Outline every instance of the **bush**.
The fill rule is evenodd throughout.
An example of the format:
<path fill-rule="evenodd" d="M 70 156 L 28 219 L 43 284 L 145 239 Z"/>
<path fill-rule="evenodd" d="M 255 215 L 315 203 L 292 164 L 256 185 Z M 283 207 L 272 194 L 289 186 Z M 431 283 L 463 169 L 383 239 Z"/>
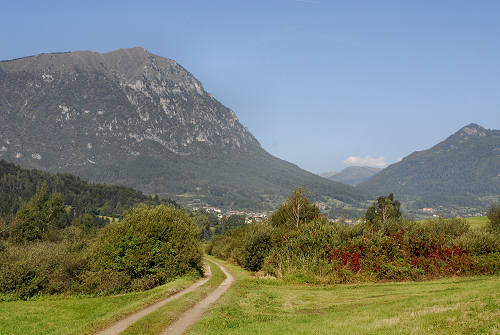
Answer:
<path fill-rule="evenodd" d="M 171 206 L 162 205 L 154 208 L 145 206 L 134 209 L 127 213 L 122 222 L 110 224 L 101 230 L 90 254 L 90 270 L 82 276 L 86 289 L 92 291 L 102 291 L 107 293 L 150 288 L 165 283 L 194 270 L 203 273 L 201 244 L 199 240 L 199 230 L 184 212 Z M 109 280 L 113 281 L 113 285 L 102 284 Z"/>
<path fill-rule="evenodd" d="M 500 236 L 491 232 L 484 230 L 472 230 L 462 236 L 457 240 L 457 244 L 465 250 L 472 255 L 479 255 L 491 253 L 500 252 Z"/>
<path fill-rule="evenodd" d="M 319 282 L 341 283 L 380 280 L 414 280 L 456 275 L 468 275 L 497 273 L 500 268 L 500 254 L 499 235 L 491 230 L 472 231 L 464 219 L 437 219 L 420 222 L 406 220 L 399 217 L 399 204 L 392 196 L 379 198 L 378 204 L 371 209 L 372 214 L 380 216 L 372 221 L 366 220 L 362 223 L 347 226 L 343 224 L 330 222 L 320 215 L 294 216 L 300 220 L 293 220 L 293 204 L 300 204 L 300 209 L 309 208 L 304 198 L 296 193 L 272 215 L 269 223 L 261 225 L 250 225 L 229 231 L 222 236 L 214 238 L 208 248 L 209 253 L 218 257 L 231 260 L 252 271 L 261 271 L 287 280 L 312 283 Z M 300 213 L 315 213 L 311 206 L 312 211 L 304 211 Z M 385 211 L 384 206 L 390 209 Z"/>
<path fill-rule="evenodd" d="M 79 228 L 71 227 L 64 230 L 63 234 L 63 240 L 59 242 L 46 241 L 20 245 L 9 243 L 4 244 L 4 248 L 0 253 L 0 292 L 12 293 L 21 298 L 27 298 L 39 294 L 56 294 L 79 289 L 78 277 L 86 266 L 87 262 L 84 250 L 89 237 L 85 238 Z"/>
<path fill-rule="evenodd" d="M 500 232 L 500 203 L 496 205 L 492 206 L 489 210 L 487 214 L 488 217 L 490 222 L 490 226 L 491 230 L 498 232 Z"/>
<path fill-rule="evenodd" d="M 259 229 L 255 231 L 249 237 L 246 242 L 244 247 L 242 263 L 243 263 L 243 267 L 251 271 L 258 271 L 261 269 L 265 259 L 269 253 L 272 246 L 271 241 L 271 234 L 270 229 Z"/>

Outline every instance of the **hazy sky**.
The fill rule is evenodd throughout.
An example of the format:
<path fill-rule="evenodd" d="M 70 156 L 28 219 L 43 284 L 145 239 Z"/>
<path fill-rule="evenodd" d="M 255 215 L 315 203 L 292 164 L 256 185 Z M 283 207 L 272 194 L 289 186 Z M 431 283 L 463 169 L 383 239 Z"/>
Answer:
<path fill-rule="evenodd" d="M 428 148 L 469 123 L 474 122 L 488 128 L 500 129 L 500 1 L 444 1 L 266 0 L 90 1 L 16 1 L 3 1 L 0 25 L 0 59 L 10 59 L 45 52 L 85 50 L 104 52 L 126 47 L 141 46 L 156 54 L 176 60 L 197 77 L 216 98 L 232 109 L 269 152 L 313 172 L 326 171 L 365 161 L 373 165 L 394 162 L 414 151 Z"/>

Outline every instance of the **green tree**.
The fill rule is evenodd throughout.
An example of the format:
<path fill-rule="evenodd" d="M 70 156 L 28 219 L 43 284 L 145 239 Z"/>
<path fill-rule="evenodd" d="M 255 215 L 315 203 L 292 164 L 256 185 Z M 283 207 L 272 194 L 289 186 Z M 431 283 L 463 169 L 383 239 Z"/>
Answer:
<path fill-rule="evenodd" d="M 372 224 L 380 223 L 384 224 L 390 219 L 399 218 L 401 217 L 400 204 L 399 200 L 395 200 L 392 193 L 387 196 L 380 196 L 374 204 L 370 207 L 368 209 L 364 217 L 366 221 Z"/>
<path fill-rule="evenodd" d="M 202 240 L 208 240 L 212 238 L 219 223 L 217 217 L 212 213 L 210 213 L 203 209 L 201 209 L 192 213 L 191 216 L 192 221 L 199 227 L 200 231 L 200 236 Z"/>
<path fill-rule="evenodd" d="M 216 234 L 222 234 L 232 229 L 245 225 L 245 216 L 241 215 L 232 215 L 228 217 L 223 217 L 220 221 L 219 225 L 216 228 Z"/>
<path fill-rule="evenodd" d="M 492 229 L 493 230 L 499 232 L 500 232 L 500 204 L 498 204 L 491 207 L 488 212 L 487 215 L 490 221 L 490 225 Z"/>
<path fill-rule="evenodd" d="M 91 253 L 91 270 L 86 276 L 86 281 L 91 287 L 90 291 L 122 291 L 132 289 L 148 289 L 164 283 L 193 270 L 202 271 L 202 252 L 198 229 L 185 212 L 172 206 L 161 205 L 156 207 L 144 206 L 130 210 L 121 222 L 113 222 L 101 230 Z M 120 283 L 109 288 L 103 287 L 110 278 L 116 278 Z"/>
<path fill-rule="evenodd" d="M 49 230 L 61 228 L 65 227 L 65 208 L 62 195 L 56 192 L 49 196 L 47 183 L 43 183 L 37 190 L 34 196 L 26 203 L 22 205 L 16 214 L 11 227 L 10 236 L 15 243 L 32 242 L 30 241 L 42 240 Z"/>
<path fill-rule="evenodd" d="M 9 228 L 5 220 L 1 217 L 0 218 L 0 240 L 4 240 L 8 238 L 8 228 Z"/>
<path fill-rule="evenodd" d="M 74 226 L 78 227 L 84 230 L 89 230 L 94 227 L 94 217 L 88 213 L 84 213 L 76 217 L 72 220 L 71 225 Z"/>
<path fill-rule="evenodd" d="M 293 190 L 292 194 L 289 199 L 280 206 L 281 207 L 270 216 L 270 221 L 273 226 L 280 227 L 286 227 L 294 229 L 298 229 L 301 224 L 309 222 L 321 216 L 320 210 L 317 206 L 310 202 L 303 187 Z"/>

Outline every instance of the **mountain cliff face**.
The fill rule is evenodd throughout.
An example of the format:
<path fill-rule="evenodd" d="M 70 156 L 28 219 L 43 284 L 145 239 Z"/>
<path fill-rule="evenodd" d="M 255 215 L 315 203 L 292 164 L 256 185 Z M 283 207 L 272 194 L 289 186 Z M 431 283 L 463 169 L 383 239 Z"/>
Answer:
<path fill-rule="evenodd" d="M 46 169 L 55 172 L 70 172 L 93 181 L 124 184 L 144 191 L 174 198 L 183 203 L 207 204 L 248 208 L 258 208 L 279 201 L 294 187 L 303 185 L 319 196 L 353 203 L 362 198 L 355 190 L 333 182 L 325 184 L 323 179 L 267 154 L 246 128 L 240 124 L 234 112 L 224 106 L 203 89 L 202 84 L 175 61 L 151 54 L 142 48 L 131 48 L 101 54 L 88 51 L 37 55 L 30 57 L 0 62 L 0 157 L 25 167 Z"/>
<path fill-rule="evenodd" d="M 401 161 L 386 168 L 365 182 L 359 185 L 360 189 L 371 193 L 372 195 L 394 193 L 396 197 L 409 201 L 414 201 L 417 207 L 430 207 L 441 205 L 470 206 L 480 208 L 485 208 L 495 201 L 499 201 L 500 191 L 500 130 L 488 130 L 476 124 L 471 124 L 464 127 L 440 143 L 427 150 L 415 152 L 405 158 Z"/>

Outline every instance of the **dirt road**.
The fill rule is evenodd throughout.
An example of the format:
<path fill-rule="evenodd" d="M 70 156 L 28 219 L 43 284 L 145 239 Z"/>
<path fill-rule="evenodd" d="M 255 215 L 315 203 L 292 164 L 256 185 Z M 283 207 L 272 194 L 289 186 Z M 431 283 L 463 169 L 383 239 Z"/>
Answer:
<path fill-rule="evenodd" d="M 172 295 L 138 312 L 134 313 L 114 324 L 108 328 L 96 333 L 96 335 L 116 335 L 122 332 L 131 325 L 140 319 L 149 314 L 155 311 L 159 308 L 168 303 L 186 294 L 195 290 L 202 285 L 208 281 L 212 275 L 210 268 L 207 264 L 205 267 L 206 276 L 202 279 L 196 282 L 187 288 Z"/>
<path fill-rule="evenodd" d="M 219 266 L 226 276 L 226 279 L 213 291 L 209 293 L 206 297 L 191 308 L 185 312 L 173 323 L 166 329 L 160 334 L 165 335 L 179 335 L 184 334 L 185 331 L 191 327 L 194 323 L 200 319 L 203 314 L 210 306 L 212 304 L 219 299 L 222 294 L 224 294 L 234 281 L 233 277 L 225 267 L 218 263 L 214 262 L 218 266 Z"/>

